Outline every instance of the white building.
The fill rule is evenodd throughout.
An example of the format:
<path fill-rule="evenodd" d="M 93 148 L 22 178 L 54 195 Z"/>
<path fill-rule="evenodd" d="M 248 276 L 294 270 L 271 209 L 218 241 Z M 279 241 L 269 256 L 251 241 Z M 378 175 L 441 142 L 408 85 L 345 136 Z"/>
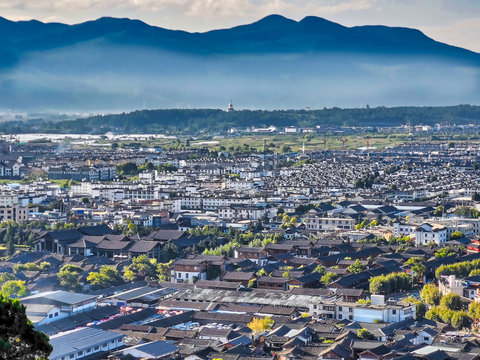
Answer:
<path fill-rule="evenodd" d="M 339 320 L 347 320 L 370 323 L 378 321 L 389 323 L 401 321 L 411 317 L 416 318 L 416 305 L 412 304 L 398 303 L 394 301 L 387 301 L 385 304 L 382 300 L 375 304 L 368 305 L 350 302 L 324 302 L 320 300 L 316 303 L 310 304 L 310 314 L 316 318 L 331 318 Z"/>
<path fill-rule="evenodd" d="M 415 242 L 416 246 L 426 245 L 432 242 L 439 246 L 444 244 L 447 240 L 447 228 L 441 225 L 425 223 L 415 228 Z"/>
<path fill-rule="evenodd" d="M 73 360 L 85 358 L 89 358 L 97 354 L 110 352 L 124 346 L 124 339 L 125 335 L 117 333 L 102 330 L 94 328 L 86 327 L 58 334 L 50 337 L 50 343 L 53 348 L 53 350 L 49 358 L 51 360 Z"/>
<path fill-rule="evenodd" d="M 318 217 L 314 211 L 308 213 L 306 217 L 306 229 L 316 231 L 326 231 L 349 230 L 353 230 L 355 227 L 355 220 L 348 218 L 338 218 Z"/>

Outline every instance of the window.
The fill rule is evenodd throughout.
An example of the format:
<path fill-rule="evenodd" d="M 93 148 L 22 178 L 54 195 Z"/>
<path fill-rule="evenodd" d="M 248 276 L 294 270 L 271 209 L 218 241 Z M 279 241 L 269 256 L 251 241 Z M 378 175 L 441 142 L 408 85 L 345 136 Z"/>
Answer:
<path fill-rule="evenodd" d="M 59 316 L 59 313 L 57 311 L 54 316 L 57 317 Z"/>
<path fill-rule="evenodd" d="M 91 348 L 87 348 L 89 349 L 86 349 L 86 353 L 90 353 L 92 349 Z"/>
<path fill-rule="evenodd" d="M 342 307 L 339 307 L 338 310 L 341 311 L 342 311 Z"/>
<path fill-rule="evenodd" d="M 82 356 L 83 355 L 83 351 L 79 351 L 78 354 L 78 356 Z"/>
<path fill-rule="evenodd" d="M 52 318 L 53 316 L 53 314 L 49 314 L 49 318 Z"/>
<path fill-rule="evenodd" d="M 424 341 L 429 341 L 429 337 L 424 337 Z"/>
<path fill-rule="evenodd" d="M 338 318 L 341 319 L 343 318 L 341 314 L 339 314 Z"/>
<path fill-rule="evenodd" d="M 100 347 L 98 345 L 96 346 L 95 347 L 95 351 L 98 351 Z"/>
<path fill-rule="evenodd" d="M 74 354 L 70 354 L 69 357 L 71 359 L 73 359 L 75 355 Z"/>
<path fill-rule="evenodd" d="M 112 340 L 111 343 L 114 344 L 115 344 L 115 340 Z"/>
<path fill-rule="evenodd" d="M 108 343 L 105 343 L 101 346 L 103 347 L 107 347 L 108 345 Z"/>
<path fill-rule="evenodd" d="M 396 314 L 396 310 L 392 310 L 392 314 Z"/>
<path fill-rule="evenodd" d="M 353 320 L 353 315 L 349 315 L 349 320 Z"/>

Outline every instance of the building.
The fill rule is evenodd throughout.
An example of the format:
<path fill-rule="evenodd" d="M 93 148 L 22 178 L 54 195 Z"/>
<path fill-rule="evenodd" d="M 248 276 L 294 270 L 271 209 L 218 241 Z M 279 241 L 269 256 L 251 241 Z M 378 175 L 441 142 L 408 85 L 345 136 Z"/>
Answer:
<path fill-rule="evenodd" d="M 50 343 L 53 348 L 53 350 L 49 358 L 51 360 L 73 360 L 97 356 L 102 353 L 107 353 L 124 346 L 124 339 L 125 335 L 121 334 L 102 330 L 94 328 L 88 327 L 77 329 L 50 337 Z"/>
<path fill-rule="evenodd" d="M 17 204 L 10 206 L 0 208 L 0 221 L 12 220 L 16 222 L 20 222 L 29 220 L 30 214 L 38 211 L 38 208 L 21 207 L 21 206 Z"/>
<path fill-rule="evenodd" d="M 179 349 L 177 346 L 169 342 L 159 340 L 146 343 L 140 344 L 130 347 L 124 349 L 117 352 L 125 355 L 129 355 L 134 358 L 139 359 L 170 359 L 175 357 L 175 355 L 178 355 Z"/>
<path fill-rule="evenodd" d="M 306 220 L 306 229 L 316 231 L 328 231 L 349 230 L 353 230 L 355 227 L 355 220 L 350 218 L 335 218 L 321 217 L 317 216 L 315 210 L 311 210 L 307 213 Z"/>
<path fill-rule="evenodd" d="M 48 178 L 57 180 L 64 179 L 71 179 L 77 181 L 87 180 L 88 181 L 102 181 L 113 180 L 116 176 L 116 167 L 105 167 L 101 168 L 93 167 L 78 167 L 64 166 L 62 167 L 48 167 Z"/>
<path fill-rule="evenodd" d="M 22 304 L 25 305 L 27 317 L 35 324 L 43 324 L 47 323 L 71 316 L 75 314 L 85 312 L 93 309 L 97 307 L 96 296 L 82 294 L 63 291 L 48 291 L 25 297 L 21 299 Z"/>
<path fill-rule="evenodd" d="M 310 315 L 319 318 L 330 318 L 340 320 L 347 320 L 370 323 L 381 322 L 389 323 L 401 321 L 410 318 L 416 318 L 416 304 L 399 303 L 395 301 L 390 301 L 384 302 L 384 296 L 372 295 L 372 304 L 369 305 L 351 302 L 332 302 L 319 300 L 317 303 L 310 304 Z M 380 302 L 374 300 L 376 296 L 380 298 Z"/>
<path fill-rule="evenodd" d="M 416 246 L 427 245 L 432 242 L 439 246 L 444 244 L 447 240 L 447 229 L 444 225 L 440 225 L 425 223 L 415 228 L 415 242 Z"/>
<path fill-rule="evenodd" d="M 197 280 L 207 280 L 207 273 L 210 272 L 211 279 L 219 277 L 224 270 L 226 261 L 223 256 L 196 255 L 185 259 L 179 259 L 174 262 L 174 264 L 171 275 L 172 282 L 193 282 Z"/>

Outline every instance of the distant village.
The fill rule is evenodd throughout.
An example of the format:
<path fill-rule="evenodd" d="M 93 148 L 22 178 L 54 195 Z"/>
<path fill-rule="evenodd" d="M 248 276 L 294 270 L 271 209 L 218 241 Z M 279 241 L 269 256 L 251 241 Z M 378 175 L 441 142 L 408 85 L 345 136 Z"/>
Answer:
<path fill-rule="evenodd" d="M 472 143 L 412 142 L 379 150 L 368 146 L 353 150 L 307 150 L 276 153 L 258 150 L 237 152 L 224 148 L 215 153 L 203 148 L 165 149 L 144 146 L 100 148 L 2 140 L 0 146 L 0 294 L 19 299 L 35 329 L 48 335 L 53 349 L 51 360 L 88 359 L 130 360 L 135 359 L 241 360 L 276 359 L 357 360 L 480 359 L 480 145 Z M 286 127 L 283 132 L 309 132 L 305 129 Z M 436 131 L 420 128 L 413 131 Z"/>

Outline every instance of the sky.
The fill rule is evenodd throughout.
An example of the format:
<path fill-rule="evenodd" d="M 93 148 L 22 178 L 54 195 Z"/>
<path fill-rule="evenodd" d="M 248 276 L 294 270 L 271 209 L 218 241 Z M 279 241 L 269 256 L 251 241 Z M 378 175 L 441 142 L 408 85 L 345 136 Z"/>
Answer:
<path fill-rule="evenodd" d="M 192 31 L 205 31 L 250 23 L 270 14 L 279 14 L 295 20 L 311 15 L 323 17 L 347 26 L 368 25 L 404 26 L 418 29 L 436 40 L 480 52 L 480 0 L 0 0 L 0 15 L 10 20 L 22 20 L 35 19 L 46 22 L 61 22 L 73 24 L 105 16 L 124 17 L 139 19 L 153 25 L 173 29 Z"/>

